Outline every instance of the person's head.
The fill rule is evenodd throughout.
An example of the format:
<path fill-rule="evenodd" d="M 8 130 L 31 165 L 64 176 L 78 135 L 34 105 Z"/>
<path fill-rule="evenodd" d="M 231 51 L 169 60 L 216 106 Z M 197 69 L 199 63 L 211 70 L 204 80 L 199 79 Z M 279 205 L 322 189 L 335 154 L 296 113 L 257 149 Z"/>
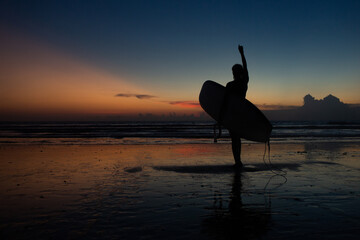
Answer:
<path fill-rule="evenodd" d="M 245 77 L 245 71 L 242 65 L 240 64 L 235 64 L 234 66 L 233 64 L 232 71 L 234 80 L 240 80 L 240 81 L 244 79 Z"/>

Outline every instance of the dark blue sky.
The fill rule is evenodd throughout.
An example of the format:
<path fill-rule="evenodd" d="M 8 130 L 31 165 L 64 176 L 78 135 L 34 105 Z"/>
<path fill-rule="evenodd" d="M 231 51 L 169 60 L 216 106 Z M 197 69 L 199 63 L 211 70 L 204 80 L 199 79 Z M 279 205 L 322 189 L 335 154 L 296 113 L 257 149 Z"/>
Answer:
<path fill-rule="evenodd" d="M 0 24 L 3 28 L 39 39 L 57 49 L 88 63 L 132 81 L 145 88 L 153 95 L 172 100 L 196 100 L 202 83 L 208 78 L 224 84 L 231 79 L 231 66 L 241 60 L 237 50 L 237 44 L 244 45 L 249 67 L 250 77 L 248 98 L 256 104 L 275 104 L 292 105 L 301 104 L 303 96 L 309 93 L 320 99 L 330 93 L 348 102 L 359 102 L 360 76 L 360 1 L 315 1 L 133 1 L 0 1 Z"/>

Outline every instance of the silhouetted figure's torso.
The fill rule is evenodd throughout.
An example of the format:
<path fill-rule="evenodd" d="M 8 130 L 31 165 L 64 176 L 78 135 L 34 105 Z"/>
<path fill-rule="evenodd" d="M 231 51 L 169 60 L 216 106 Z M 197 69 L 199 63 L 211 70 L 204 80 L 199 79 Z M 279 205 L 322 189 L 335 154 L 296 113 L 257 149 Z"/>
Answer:
<path fill-rule="evenodd" d="M 241 97 L 241 98 L 245 98 L 246 97 L 246 93 L 248 88 L 248 84 L 249 78 L 246 79 L 248 80 L 242 81 L 237 81 L 235 80 L 227 83 L 226 88 L 227 94 L 234 94 Z"/>

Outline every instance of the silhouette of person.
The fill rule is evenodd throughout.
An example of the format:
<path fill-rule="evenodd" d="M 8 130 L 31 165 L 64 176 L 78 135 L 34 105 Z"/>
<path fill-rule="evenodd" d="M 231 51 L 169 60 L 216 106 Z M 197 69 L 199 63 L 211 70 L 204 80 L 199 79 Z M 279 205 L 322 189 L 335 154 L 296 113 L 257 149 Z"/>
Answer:
<path fill-rule="evenodd" d="M 247 67 L 247 63 L 245 58 L 243 46 L 239 45 L 238 49 L 241 55 L 242 60 L 242 64 L 237 64 L 233 65 L 232 70 L 234 80 L 227 83 L 225 97 L 221 113 L 224 109 L 224 106 L 228 100 L 229 94 L 234 94 L 241 97 L 241 98 L 245 99 L 248 86 L 249 79 Z M 243 165 L 241 161 L 241 139 L 239 135 L 229 129 L 229 133 L 231 138 L 232 144 L 232 150 L 235 162 L 235 167 L 242 167 Z M 219 125 L 221 124 L 222 112 L 220 118 Z"/>

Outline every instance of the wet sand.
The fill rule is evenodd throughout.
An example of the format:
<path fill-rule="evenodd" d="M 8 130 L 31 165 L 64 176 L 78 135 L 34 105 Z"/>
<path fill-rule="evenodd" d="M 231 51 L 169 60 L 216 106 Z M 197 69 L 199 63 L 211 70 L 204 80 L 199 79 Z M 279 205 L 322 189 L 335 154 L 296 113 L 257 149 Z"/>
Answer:
<path fill-rule="evenodd" d="M 341 142 L 325 143 L 310 142 L 291 144 L 278 143 L 271 145 L 271 170 L 263 163 L 264 144 L 244 144 L 242 157 L 246 169 L 237 172 L 233 167 L 230 144 L 124 145 L 0 145 L 0 239 L 97 239 L 230 239 L 235 238 L 255 239 L 354 239 L 360 235 L 360 147 L 358 143 Z"/>

